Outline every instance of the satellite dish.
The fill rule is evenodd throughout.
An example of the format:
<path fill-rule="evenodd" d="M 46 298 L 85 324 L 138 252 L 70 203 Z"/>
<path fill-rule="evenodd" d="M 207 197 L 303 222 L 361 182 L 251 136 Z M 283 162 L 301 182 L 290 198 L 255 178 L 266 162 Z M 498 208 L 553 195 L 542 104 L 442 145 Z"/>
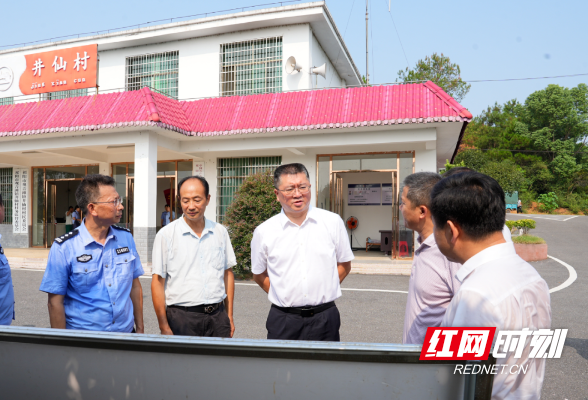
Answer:
<path fill-rule="evenodd" d="M 322 66 L 312 68 L 311 71 L 312 74 L 319 75 L 326 79 L 326 64 L 320 65 Z"/>
<path fill-rule="evenodd" d="M 296 63 L 296 58 L 292 56 L 287 59 L 285 66 L 285 69 L 286 73 L 291 74 L 295 71 L 299 73 L 302 68 L 302 67 Z"/>

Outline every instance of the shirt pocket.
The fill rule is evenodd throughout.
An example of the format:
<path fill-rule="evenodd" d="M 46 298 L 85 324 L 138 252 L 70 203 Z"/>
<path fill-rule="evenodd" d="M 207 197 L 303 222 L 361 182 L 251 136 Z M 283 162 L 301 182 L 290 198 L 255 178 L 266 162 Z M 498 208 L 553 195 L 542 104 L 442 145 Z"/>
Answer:
<path fill-rule="evenodd" d="M 72 282 L 75 288 L 81 293 L 86 293 L 90 291 L 92 287 L 96 285 L 99 279 L 100 275 L 99 265 L 95 262 L 91 263 L 84 263 L 76 262 L 72 267 Z"/>
<path fill-rule="evenodd" d="M 115 264 L 115 269 L 119 278 L 119 281 L 127 280 L 132 281 L 133 277 L 133 271 L 135 256 L 129 253 L 121 255 L 115 256 L 114 262 Z"/>
<path fill-rule="evenodd" d="M 225 269 L 226 262 L 226 258 L 225 251 L 224 247 L 215 247 L 212 253 L 213 254 L 213 258 L 211 261 L 212 265 L 213 263 L 214 268 L 221 271 Z"/>
<path fill-rule="evenodd" d="M 4 254 L 0 254 L 0 284 L 4 284 L 8 282 L 10 279 L 11 274 L 10 273 L 10 269 L 7 258 Z"/>

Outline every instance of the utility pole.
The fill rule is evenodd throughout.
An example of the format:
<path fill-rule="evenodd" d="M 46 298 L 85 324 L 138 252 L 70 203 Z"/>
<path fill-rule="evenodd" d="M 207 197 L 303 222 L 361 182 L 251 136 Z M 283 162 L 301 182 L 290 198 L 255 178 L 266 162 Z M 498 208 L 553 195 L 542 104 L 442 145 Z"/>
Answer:
<path fill-rule="evenodd" d="M 369 22 L 368 15 L 368 1 L 370 0 L 366 0 L 366 85 L 369 84 L 369 65 L 368 38 L 369 38 L 368 31 L 368 20 Z"/>

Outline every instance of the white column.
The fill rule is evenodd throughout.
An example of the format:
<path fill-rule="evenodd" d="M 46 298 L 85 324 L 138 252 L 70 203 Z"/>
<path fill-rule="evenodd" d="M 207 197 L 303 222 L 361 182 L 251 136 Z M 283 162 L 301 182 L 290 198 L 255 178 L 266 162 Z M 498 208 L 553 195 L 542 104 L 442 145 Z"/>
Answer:
<path fill-rule="evenodd" d="M 149 132 L 143 132 L 138 135 L 135 143 L 134 184 L 134 206 L 133 231 L 137 250 L 143 263 L 150 262 L 152 257 L 151 253 L 156 232 L 156 201 L 157 179 L 157 135 Z"/>
<path fill-rule="evenodd" d="M 101 162 L 100 164 L 99 162 L 99 174 L 104 175 L 111 176 L 110 163 L 105 163 Z"/>

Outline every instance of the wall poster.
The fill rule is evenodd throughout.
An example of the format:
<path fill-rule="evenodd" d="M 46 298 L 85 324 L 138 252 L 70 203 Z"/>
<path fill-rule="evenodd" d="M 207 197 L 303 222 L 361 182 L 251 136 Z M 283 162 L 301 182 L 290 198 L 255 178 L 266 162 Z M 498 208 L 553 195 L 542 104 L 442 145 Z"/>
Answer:
<path fill-rule="evenodd" d="M 393 201 L 392 197 L 393 195 L 392 184 L 383 183 L 382 186 L 382 205 L 392 205 Z"/>
<path fill-rule="evenodd" d="M 381 203 L 381 184 L 348 184 L 348 206 L 365 206 L 374 205 L 379 206 Z"/>

